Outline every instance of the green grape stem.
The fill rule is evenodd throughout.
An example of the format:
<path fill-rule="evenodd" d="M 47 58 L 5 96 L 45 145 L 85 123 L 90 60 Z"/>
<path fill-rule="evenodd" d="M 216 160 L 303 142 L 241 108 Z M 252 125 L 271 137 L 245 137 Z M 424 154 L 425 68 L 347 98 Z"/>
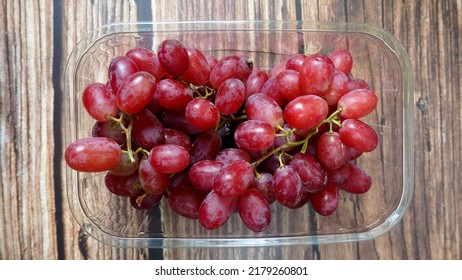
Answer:
<path fill-rule="evenodd" d="M 330 130 L 332 130 L 332 124 L 337 124 L 335 125 L 342 126 L 338 119 L 338 115 L 341 111 L 341 108 L 339 108 L 309 132 L 307 136 L 303 140 L 292 142 L 294 141 L 290 141 L 290 135 L 296 130 L 292 129 L 284 129 L 279 125 L 275 127 L 284 133 L 275 134 L 277 138 L 277 136 L 283 136 L 285 135 L 287 143 L 265 154 L 260 158 L 252 163 L 254 169 L 265 160 L 273 155 L 280 153 L 279 161 L 281 166 L 283 166 L 282 159 L 282 155 L 286 149 L 295 147 L 303 145 L 300 152 L 305 153 L 308 147 L 309 139 L 318 132 L 320 127 L 324 124 L 329 123 L 330 125 Z"/>

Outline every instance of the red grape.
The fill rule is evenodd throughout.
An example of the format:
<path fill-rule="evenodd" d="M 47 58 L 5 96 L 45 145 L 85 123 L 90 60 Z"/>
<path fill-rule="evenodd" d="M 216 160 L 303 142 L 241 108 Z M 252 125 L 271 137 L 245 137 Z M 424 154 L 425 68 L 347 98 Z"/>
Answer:
<path fill-rule="evenodd" d="M 239 196 L 237 204 L 238 211 L 242 221 L 249 229 L 255 232 L 261 232 L 267 229 L 270 223 L 271 219 L 271 212 L 268 203 L 260 192 L 254 189 L 247 189 Z"/>
<path fill-rule="evenodd" d="M 192 149 L 192 141 L 190 137 L 185 133 L 179 130 L 170 128 L 164 128 L 164 139 L 163 143 L 166 144 L 173 144 L 181 146 L 187 150 L 189 153 Z"/>
<path fill-rule="evenodd" d="M 330 58 L 324 55 L 318 54 L 314 54 L 307 57 L 303 62 L 300 68 L 299 85 L 301 93 L 306 95 L 311 94 L 322 96 L 327 92 L 333 81 L 335 73 L 335 67 L 333 63 Z"/>
<path fill-rule="evenodd" d="M 126 142 L 126 138 L 125 134 L 123 134 L 121 127 L 119 124 L 113 121 L 109 121 L 105 122 L 95 122 L 95 123 L 92 128 L 92 136 L 95 137 L 104 137 L 109 138 L 115 141 L 121 146 L 123 146 Z"/>
<path fill-rule="evenodd" d="M 247 120 L 238 126 L 235 131 L 234 138 L 237 146 L 242 149 L 246 150 L 255 151 L 261 151 L 266 149 L 272 146 L 274 142 L 275 135 L 273 126 L 266 122 L 258 120 Z"/>
<path fill-rule="evenodd" d="M 134 61 L 129 58 L 125 56 L 119 56 L 112 59 L 108 68 L 108 72 L 109 84 L 116 95 L 120 87 L 125 81 L 128 77 L 135 73 L 139 71 L 138 67 Z"/>
<path fill-rule="evenodd" d="M 340 138 L 339 134 L 336 132 L 324 132 L 320 137 L 318 141 L 317 149 L 317 153 L 319 160 L 324 167 L 328 169 L 337 169 L 341 167 L 346 161 L 346 147 Z"/>
<path fill-rule="evenodd" d="M 118 176 L 108 172 L 105 177 L 105 185 L 110 192 L 119 196 L 128 197 L 143 195 L 144 191 L 140 184 L 137 172 L 127 176 Z"/>
<path fill-rule="evenodd" d="M 264 71 L 259 68 L 255 67 L 254 67 L 251 74 L 249 76 L 246 81 L 245 86 L 245 100 L 246 100 L 251 96 L 256 93 L 260 93 L 263 86 L 268 79 L 268 74 Z"/>
<path fill-rule="evenodd" d="M 293 158 L 289 164 L 294 170 L 298 175 L 304 187 L 308 192 L 313 193 L 321 191 L 326 186 L 327 180 L 327 176 L 326 172 L 319 162 L 313 156 L 303 153 L 297 153 Z"/>
<path fill-rule="evenodd" d="M 251 164 L 243 160 L 238 160 L 230 163 L 222 167 L 217 175 L 214 181 L 213 188 L 218 195 L 226 197 L 236 197 L 242 193 L 246 189 L 251 185 L 254 179 L 254 174 L 253 169 Z"/>
<path fill-rule="evenodd" d="M 149 73 L 155 77 L 156 81 L 159 81 L 165 75 L 165 71 L 163 67 L 160 63 L 157 55 L 152 51 L 148 49 L 140 47 L 135 48 L 131 49 L 125 55 L 134 61 L 138 67 L 139 71 L 144 71 Z"/>
<path fill-rule="evenodd" d="M 212 190 L 215 179 L 220 171 L 225 164 L 221 162 L 216 160 L 201 160 L 192 165 L 189 171 L 189 180 L 192 186 L 202 191 L 208 192 Z"/>
<path fill-rule="evenodd" d="M 202 130 L 206 130 L 215 128 L 219 124 L 220 118 L 220 113 L 216 106 L 210 101 L 205 99 L 200 98 L 196 98 L 188 103 L 185 109 L 185 116 L 189 123 L 195 127 Z"/>
<path fill-rule="evenodd" d="M 376 95 L 372 91 L 365 89 L 358 89 L 349 92 L 342 96 L 338 101 L 338 107 L 342 109 L 340 116 L 344 118 L 357 119 L 363 117 L 367 115 L 375 109 L 378 99 Z"/>
<path fill-rule="evenodd" d="M 303 61 L 308 57 L 304 54 L 296 54 L 292 56 L 285 62 L 285 68 L 289 70 L 294 70 L 298 72 L 299 72 L 300 68 L 303 63 Z"/>
<path fill-rule="evenodd" d="M 236 113 L 239 109 L 243 103 L 245 98 L 245 87 L 242 81 L 238 79 L 234 78 L 230 78 L 222 82 L 222 83 L 218 89 L 215 99 L 215 103 L 216 107 L 221 114 L 226 115 L 230 115 Z"/>
<path fill-rule="evenodd" d="M 128 77 L 125 81 L 120 87 L 116 95 L 116 99 L 117 105 L 121 110 L 127 113 L 132 114 L 136 113 L 142 110 L 151 100 L 153 98 L 156 87 L 156 81 L 154 77 L 147 72 L 138 72 Z"/>
<path fill-rule="evenodd" d="M 363 122 L 359 120 L 353 119 L 347 119 L 342 122 L 342 126 L 339 131 L 340 139 L 341 137 L 342 142 L 359 152 L 369 152 L 375 149 L 378 144 L 378 137 L 376 132 L 370 126 Z"/>
<path fill-rule="evenodd" d="M 168 39 L 161 42 L 158 47 L 157 54 L 160 62 L 163 67 L 167 73 L 175 77 L 178 77 L 184 74 L 187 70 L 189 66 L 189 58 L 188 53 L 185 47 L 177 40 L 172 39 Z"/>
<path fill-rule="evenodd" d="M 286 100 L 290 101 L 302 95 L 302 94 L 299 88 L 299 74 L 297 71 L 293 70 L 284 70 L 279 73 L 276 77 L 276 86 L 279 92 L 279 94 L 283 96 Z"/>
<path fill-rule="evenodd" d="M 154 147 L 150 152 L 149 157 L 149 161 L 153 168 L 163 173 L 169 173 L 169 174 L 178 172 L 184 169 L 189 165 L 190 161 L 190 156 L 188 151 L 183 147 L 178 145 L 170 144 L 162 144 Z"/>
<path fill-rule="evenodd" d="M 155 102 L 165 109 L 177 111 L 184 111 L 187 105 L 193 98 L 193 94 L 191 90 L 185 85 L 178 81 L 171 79 L 164 79 L 158 82 L 154 95 Z"/>
<path fill-rule="evenodd" d="M 336 69 L 342 72 L 347 76 L 350 74 L 353 64 L 353 59 L 351 54 L 348 50 L 344 49 L 339 49 L 334 51 L 329 54 L 329 57 L 332 61 Z"/>
<path fill-rule="evenodd" d="M 196 86 L 200 86 L 206 84 L 209 80 L 211 69 L 209 64 L 206 58 L 202 52 L 198 49 L 191 47 L 187 47 L 187 51 L 189 59 L 189 66 L 185 73 L 181 77 L 186 83 L 190 83 Z"/>
<path fill-rule="evenodd" d="M 349 168 L 349 176 L 347 180 L 344 184 L 339 185 L 338 188 L 347 192 L 357 194 L 361 194 L 365 193 L 371 189 L 372 183 L 372 179 L 370 175 L 362 168 L 356 165 L 352 164 L 346 164 Z"/>
<path fill-rule="evenodd" d="M 185 186 L 181 186 L 171 191 L 168 197 L 168 203 L 171 208 L 177 213 L 185 217 L 192 219 L 197 219 L 199 215 L 199 209 L 204 199 L 204 195 L 198 191 L 191 188 Z"/>
<path fill-rule="evenodd" d="M 273 175 L 269 173 L 265 172 L 262 172 L 258 174 L 261 176 L 256 176 L 250 187 L 251 188 L 258 190 L 264 197 L 267 200 L 268 204 L 273 204 L 276 200 L 276 198 L 274 193 L 273 180 Z"/>
<path fill-rule="evenodd" d="M 215 132 L 211 130 L 207 130 L 197 135 L 193 142 L 193 146 L 191 152 L 190 151 L 191 165 L 201 160 L 210 159 L 214 159 L 219 152 L 221 148 L 222 141 L 219 135 Z"/>
<path fill-rule="evenodd" d="M 311 199 L 311 203 L 314 210 L 319 214 L 325 216 L 330 215 L 335 212 L 338 206 L 339 202 L 339 192 L 337 186 L 332 184 L 328 184 L 325 189 L 320 192 L 312 194 Z"/>
<path fill-rule="evenodd" d="M 252 61 L 247 57 L 241 57 L 234 55 L 230 55 L 224 57 L 218 61 L 211 71 L 210 76 L 210 84 L 216 89 L 218 89 L 224 81 L 230 78 L 235 78 L 241 80 L 243 83 L 251 73 L 253 66 Z"/>
<path fill-rule="evenodd" d="M 110 120 L 106 116 L 116 116 L 117 112 L 117 108 L 116 104 L 115 95 L 112 91 L 110 87 L 104 84 L 98 83 L 93 83 L 86 87 L 82 95 L 82 102 L 84 107 L 91 117 L 100 122 L 105 122 Z"/>
<path fill-rule="evenodd" d="M 348 78 L 344 73 L 339 71 L 335 71 L 334 79 L 330 87 L 324 95 L 323 98 L 326 99 L 327 103 L 331 106 L 337 104 L 338 100 L 344 95 L 348 92 Z"/>
<path fill-rule="evenodd" d="M 273 175 L 273 185 L 276 198 L 279 203 L 287 207 L 293 207 L 297 205 L 301 201 L 302 197 L 302 182 L 299 176 L 292 166 L 287 165 L 277 169 Z"/>
<path fill-rule="evenodd" d="M 292 127 L 298 129 L 305 130 L 309 130 L 315 127 L 321 123 L 327 116 L 329 110 L 327 102 L 322 98 L 318 96 L 314 95 L 304 95 L 306 96 L 301 96 L 294 99 L 288 103 L 284 110 L 284 116 L 287 123 Z"/>
<path fill-rule="evenodd" d="M 145 149 L 149 150 L 159 144 L 163 143 L 164 139 L 164 130 L 162 124 L 154 114 L 147 110 L 145 108 L 139 112 L 133 115 L 132 137 L 135 142 L 139 145 Z"/>
<path fill-rule="evenodd" d="M 249 120 L 259 120 L 264 121 L 268 123 L 274 127 L 278 126 L 283 126 L 284 120 L 283 112 L 281 108 L 274 99 L 267 95 L 262 93 L 256 93 L 248 98 L 245 105 L 245 112 Z"/>
<path fill-rule="evenodd" d="M 221 150 L 217 155 L 215 159 L 217 161 L 227 164 L 234 161 L 238 160 L 242 160 L 246 161 L 250 163 L 252 160 L 251 156 L 245 151 L 241 149 L 237 148 L 226 148 L 228 149 Z"/>
<path fill-rule="evenodd" d="M 66 149 L 64 157 L 68 166 L 77 171 L 84 172 L 96 172 L 107 171 L 116 167 L 119 163 L 122 157 L 122 151 L 119 145 L 114 140 L 104 137 L 92 137 L 88 138 L 84 138 L 77 140 L 69 145 Z"/>
<path fill-rule="evenodd" d="M 199 209 L 198 218 L 200 224 L 205 228 L 211 230 L 217 229 L 222 226 L 227 222 L 234 210 L 236 206 L 237 202 L 237 197 L 225 197 L 218 195 L 213 189 L 205 198 L 201 204 Z"/>
<path fill-rule="evenodd" d="M 139 162 L 140 162 L 139 158 L 135 156 L 133 162 L 130 158 L 128 153 L 122 153 L 122 156 L 120 161 L 118 165 L 110 170 L 108 171 L 111 173 L 118 176 L 126 176 L 130 175 L 134 173 L 138 170 Z"/>
<path fill-rule="evenodd" d="M 159 172 L 153 167 L 147 159 L 141 159 L 139 166 L 139 172 L 138 174 L 140 183 L 145 192 L 154 195 L 159 195 L 164 193 L 169 186 L 170 180 L 170 175 L 166 173 Z"/>

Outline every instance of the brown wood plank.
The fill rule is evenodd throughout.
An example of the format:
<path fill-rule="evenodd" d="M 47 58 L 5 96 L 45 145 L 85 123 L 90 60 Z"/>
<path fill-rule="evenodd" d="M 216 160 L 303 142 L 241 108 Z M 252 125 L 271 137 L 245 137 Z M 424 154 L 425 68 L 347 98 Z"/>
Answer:
<path fill-rule="evenodd" d="M 0 169 L 1 186 L 0 199 L 1 203 L 0 220 L 0 259 L 53 259 L 57 257 L 55 218 L 53 179 L 53 101 L 53 86 L 50 78 L 52 70 L 49 63 L 53 57 L 48 43 L 52 40 L 53 19 L 44 15 L 53 14 L 53 6 L 45 3 L 47 1 L 35 1 L 27 5 L 20 1 L 7 1 L 0 4 L 0 29 L 2 30 L 0 60 L 2 67 L 0 77 L 1 99 L 0 106 L 1 134 L 0 151 L 1 160 Z"/>

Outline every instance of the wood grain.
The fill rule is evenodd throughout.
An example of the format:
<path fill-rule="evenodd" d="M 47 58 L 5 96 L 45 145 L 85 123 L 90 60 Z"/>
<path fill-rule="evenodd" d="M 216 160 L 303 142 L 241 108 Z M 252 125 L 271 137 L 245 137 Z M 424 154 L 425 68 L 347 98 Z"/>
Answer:
<path fill-rule="evenodd" d="M 2 66 L 0 70 L 0 183 L 0 259 L 146 259 L 150 258 L 181 259 L 462 259 L 462 196 L 461 179 L 462 102 L 461 97 L 462 59 L 461 52 L 462 0 L 378 1 L 332 0 L 252 1 L 189 1 L 183 0 L 137 1 L 123 0 L 53 1 L 5 0 L 0 5 L 0 62 Z M 97 242 L 83 234 L 73 217 L 66 200 L 66 181 L 62 173 L 66 167 L 62 161 L 61 126 L 67 124 L 61 117 L 62 90 L 60 80 L 67 58 L 75 45 L 90 31 L 102 25 L 114 22 L 143 21 L 232 20 L 234 19 L 267 20 L 343 21 L 371 23 L 383 28 L 400 40 L 409 54 L 415 79 L 415 141 L 415 190 L 413 203 L 401 222 L 388 233 L 373 240 L 355 243 L 312 246 L 232 249 L 175 249 L 155 250 L 114 248 Z"/>

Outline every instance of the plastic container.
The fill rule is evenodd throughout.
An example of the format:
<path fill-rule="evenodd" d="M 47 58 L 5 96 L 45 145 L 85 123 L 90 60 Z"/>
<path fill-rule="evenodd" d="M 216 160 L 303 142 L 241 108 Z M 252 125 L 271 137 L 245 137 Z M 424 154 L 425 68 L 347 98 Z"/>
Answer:
<path fill-rule="evenodd" d="M 212 231 L 202 229 L 197 221 L 184 218 L 172 212 L 164 200 L 159 208 L 147 211 L 134 210 L 126 198 L 117 197 L 109 193 L 103 183 L 104 174 L 78 173 L 67 167 L 64 172 L 68 201 L 77 221 L 89 235 L 104 243 L 119 247 L 159 248 L 164 247 L 240 247 L 321 244 L 357 241 L 372 239 L 387 232 L 400 221 L 411 201 L 413 192 L 413 80 L 408 56 L 402 46 L 393 36 L 381 29 L 367 24 L 259 21 L 255 22 L 227 22 L 123 23 L 104 26 L 90 33 L 80 41 L 69 57 L 63 78 L 64 95 L 63 100 L 63 142 L 64 148 L 76 139 L 90 136 L 93 121 L 84 110 L 80 100 L 83 89 L 91 82 L 107 82 L 107 66 L 113 57 L 125 54 L 131 47 L 142 46 L 155 50 L 161 41 L 168 38 L 178 39 L 186 45 L 194 46 L 206 53 L 221 57 L 227 54 L 246 54 L 252 58 L 255 65 L 267 70 L 281 61 L 298 52 L 313 53 L 317 52 L 328 53 L 339 48 L 348 48 L 354 59 L 352 75 L 366 80 L 379 98 L 377 109 L 365 119 L 378 133 L 380 142 L 375 151 L 361 156 L 357 164 L 366 169 L 373 179 L 373 186 L 368 193 L 361 195 L 352 195 L 342 192 L 339 207 L 335 214 L 326 217 L 317 215 L 309 205 L 292 211 L 275 203 L 271 206 L 272 220 L 269 230 L 261 233 L 254 233 L 243 226 L 236 213 L 223 228 Z"/>

